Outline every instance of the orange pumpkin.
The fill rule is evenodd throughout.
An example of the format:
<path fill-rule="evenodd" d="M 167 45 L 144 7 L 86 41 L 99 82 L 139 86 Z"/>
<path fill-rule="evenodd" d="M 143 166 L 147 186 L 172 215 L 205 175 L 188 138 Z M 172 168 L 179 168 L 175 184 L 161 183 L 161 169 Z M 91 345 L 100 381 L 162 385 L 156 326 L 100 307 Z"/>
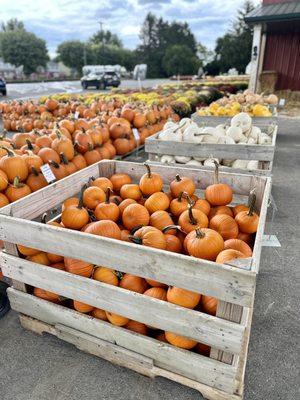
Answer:
<path fill-rule="evenodd" d="M 111 181 L 113 185 L 113 189 L 115 192 L 119 192 L 122 186 L 127 184 L 131 184 L 132 182 L 132 180 L 130 176 L 126 174 L 120 173 L 116 173 L 118 174 L 115 174 L 110 177 L 110 181 Z"/>
<path fill-rule="evenodd" d="M 91 277 L 94 267 L 92 264 L 79 260 L 71 258 L 66 258 L 65 256 L 64 261 L 65 269 L 67 272 L 85 277 Z"/>
<path fill-rule="evenodd" d="M 76 300 L 73 300 L 73 306 L 76 311 L 83 313 L 87 313 L 91 312 L 94 308 L 93 306 L 86 304 Z"/>
<path fill-rule="evenodd" d="M 156 173 L 152 173 L 150 168 L 148 164 L 144 163 L 147 169 L 147 173 L 145 174 L 141 177 L 139 182 L 139 186 L 144 196 L 149 196 L 156 192 L 160 192 L 162 190 L 163 186 L 163 181 L 160 175 Z"/>
<path fill-rule="evenodd" d="M 237 238 L 239 230 L 237 222 L 230 216 L 226 214 L 219 214 L 217 215 L 216 215 L 210 220 L 209 227 L 210 228 L 220 233 L 224 240 L 230 239 Z"/>
<path fill-rule="evenodd" d="M 196 307 L 200 301 L 202 295 L 188 290 L 175 287 L 169 287 L 168 291 L 167 292 L 167 301 L 171 302 L 172 303 L 183 307 L 192 309 Z"/>
<path fill-rule="evenodd" d="M 117 276 L 114 270 L 104 267 L 96 267 L 93 274 L 93 279 L 94 279 L 101 282 L 115 286 L 117 286 L 119 285 L 119 281 Z"/>
<path fill-rule="evenodd" d="M 148 210 L 143 206 L 139 204 L 131 204 L 126 207 L 122 215 L 122 222 L 125 228 L 129 230 L 131 230 L 136 227 L 141 225 L 144 226 L 148 225 L 150 216 Z"/>
<path fill-rule="evenodd" d="M 126 273 L 128 274 L 123 275 L 119 286 L 124 289 L 125 289 L 139 293 L 144 293 L 148 287 L 147 283 L 143 278 L 130 274 Z"/>
<path fill-rule="evenodd" d="M 165 193 L 161 192 L 157 192 L 153 194 L 145 201 L 145 206 L 149 212 L 151 214 L 152 214 L 156 211 L 161 210 L 165 211 L 169 208 L 170 202 L 169 198 Z"/>
<path fill-rule="evenodd" d="M 224 241 L 221 235 L 217 232 L 211 229 L 206 228 L 191 231 L 185 238 L 185 247 L 189 255 L 198 258 L 214 261 L 218 255 L 224 248 Z"/>
<path fill-rule="evenodd" d="M 190 178 L 186 177 L 180 177 L 180 175 L 176 175 L 175 179 L 170 183 L 170 190 L 172 194 L 173 197 L 179 197 L 182 192 L 186 192 L 190 197 L 194 194 L 196 187 L 194 183 Z"/>
<path fill-rule="evenodd" d="M 135 332 L 143 335 L 147 335 L 147 326 L 144 324 L 137 321 L 131 320 L 123 327 L 133 332 Z"/>
<path fill-rule="evenodd" d="M 184 349 L 190 350 L 191 349 L 197 345 L 197 341 L 175 334 L 174 333 L 165 331 L 165 337 L 168 342 L 174 346 Z"/>
<path fill-rule="evenodd" d="M 118 326 L 122 326 L 126 325 L 129 321 L 129 319 L 120 315 L 109 312 L 106 311 L 106 316 L 109 322 L 113 324 L 114 325 Z"/>

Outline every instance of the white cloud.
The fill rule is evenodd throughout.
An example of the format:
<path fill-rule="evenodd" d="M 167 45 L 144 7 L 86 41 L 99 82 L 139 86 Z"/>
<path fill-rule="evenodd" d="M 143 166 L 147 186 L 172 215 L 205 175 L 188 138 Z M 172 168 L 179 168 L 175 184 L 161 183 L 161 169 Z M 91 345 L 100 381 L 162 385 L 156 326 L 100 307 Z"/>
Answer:
<path fill-rule="evenodd" d="M 96 2 L 86 2 L 86 0 L 51 0 L 47 2 L 43 0 L 1 0 L 1 12 L 0 19 L 4 21 L 16 17 L 24 22 L 27 30 L 31 31 L 46 40 L 50 54 L 54 56 L 57 45 L 64 40 L 85 40 L 99 29 L 99 19 L 104 23 L 103 28 L 108 29 L 120 36 L 125 46 L 133 48 L 139 43 L 139 34 L 141 25 L 146 15 L 150 11 L 159 17 L 169 20 L 188 21 L 198 41 L 213 49 L 217 37 L 221 36 L 230 26 L 238 8 L 242 6 L 245 0 L 122 0 L 100 0 Z M 254 0 L 257 4 L 259 0 Z"/>

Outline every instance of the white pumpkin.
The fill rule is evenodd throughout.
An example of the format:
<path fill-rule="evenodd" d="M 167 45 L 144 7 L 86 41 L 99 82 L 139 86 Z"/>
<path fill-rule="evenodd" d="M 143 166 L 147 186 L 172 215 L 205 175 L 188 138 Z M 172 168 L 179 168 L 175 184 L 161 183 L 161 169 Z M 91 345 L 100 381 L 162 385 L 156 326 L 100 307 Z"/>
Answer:
<path fill-rule="evenodd" d="M 247 168 L 248 160 L 236 160 L 232 163 L 232 167 L 234 168 L 245 169 Z"/>
<path fill-rule="evenodd" d="M 237 127 L 241 127 L 243 133 L 250 129 L 250 128 L 252 124 L 252 120 L 250 116 L 246 113 L 245 112 L 241 112 L 233 117 L 231 120 L 231 126 Z"/>
<path fill-rule="evenodd" d="M 217 143 L 220 144 L 235 144 L 235 143 L 234 139 L 229 136 L 220 136 Z"/>
<path fill-rule="evenodd" d="M 202 137 L 202 142 L 205 143 L 217 143 L 218 141 L 218 137 L 211 134 L 204 134 Z"/>
<path fill-rule="evenodd" d="M 259 169 L 259 161 L 257 160 L 252 160 L 250 161 L 249 161 L 247 165 L 247 169 L 251 170 L 255 170 Z"/>
<path fill-rule="evenodd" d="M 261 129 L 259 127 L 253 126 L 252 127 L 252 128 L 250 132 L 249 138 L 253 138 L 255 141 L 257 143 L 259 135 L 261 134 Z"/>
<path fill-rule="evenodd" d="M 202 163 L 203 162 L 207 159 L 204 157 L 205 158 L 201 157 L 194 157 L 195 160 Z"/>
<path fill-rule="evenodd" d="M 187 165 L 202 166 L 202 163 L 194 159 L 193 159 L 189 161 L 185 164 Z"/>
<path fill-rule="evenodd" d="M 267 144 L 271 144 L 271 138 L 266 134 L 264 133 L 262 131 L 258 137 L 258 144 L 263 145 Z"/>
<path fill-rule="evenodd" d="M 257 142 L 253 137 L 249 137 L 247 141 L 247 144 L 252 144 L 250 145 L 254 144 L 257 144 Z"/>
<path fill-rule="evenodd" d="M 173 156 L 169 155 L 163 155 L 160 160 L 160 162 L 164 164 L 168 164 L 175 163 L 175 158 Z"/>
<path fill-rule="evenodd" d="M 227 129 L 226 134 L 226 136 L 228 136 L 232 138 L 236 143 L 239 142 L 240 138 L 242 138 L 243 134 L 242 128 L 238 126 L 231 126 Z"/>
<path fill-rule="evenodd" d="M 190 161 L 191 159 L 191 157 L 181 156 L 176 156 L 174 157 L 176 162 L 184 164 Z"/>
<path fill-rule="evenodd" d="M 164 131 L 170 128 L 176 129 L 178 126 L 177 124 L 170 120 L 171 121 L 167 121 L 164 126 L 163 129 Z"/>
<path fill-rule="evenodd" d="M 184 131 L 182 137 L 183 137 L 183 141 L 188 142 L 189 142 L 193 143 L 197 141 L 195 135 L 196 134 L 199 132 L 199 129 L 197 125 L 195 124 L 190 124 Z"/>
<path fill-rule="evenodd" d="M 203 164 L 204 166 L 208 166 L 215 167 L 215 160 L 218 164 L 219 163 L 219 159 L 215 158 L 209 158 L 205 160 Z"/>
<path fill-rule="evenodd" d="M 188 118 L 184 118 L 182 119 L 181 119 L 179 123 L 179 127 L 184 130 L 187 127 L 192 123 L 192 120 Z"/>

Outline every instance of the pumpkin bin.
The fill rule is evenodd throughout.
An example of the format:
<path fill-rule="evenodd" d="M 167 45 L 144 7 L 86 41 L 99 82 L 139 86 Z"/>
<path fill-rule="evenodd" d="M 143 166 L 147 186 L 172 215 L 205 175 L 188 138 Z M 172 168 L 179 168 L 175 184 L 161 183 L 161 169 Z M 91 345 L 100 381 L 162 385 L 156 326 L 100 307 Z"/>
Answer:
<path fill-rule="evenodd" d="M 259 257 L 261 243 L 256 239 L 253 249 L 251 271 L 230 265 L 214 262 L 220 252 L 231 250 L 235 251 L 236 242 L 225 245 L 226 240 L 242 240 L 237 238 L 224 240 L 220 234 L 211 228 L 201 227 L 188 233 L 173 227 L 166 233 L 146 222 L 144 227 L 136 226 L 128 228 L 130 241 L 121 241 L 121 231 L 128 229 L 122 224 L 126 210 L 138 204 L 148 210 L 149 220 L 158 211 L 169 212 L 171 200 L 167 209 L 149 212 L 148 207 L 130 201 L 116 222 L 111 220 L 91 221 L 94 212 L 88 212 L 88 225 L 79 230 L 32 222 L 38 211 L 48 211 L 49 204 L 55 205 L 75 196 L 87 182 L 89 176 L 110 178 L 120 173 L 130 176 L 133 185 L 137 185 L 145 170 L 144 165 L 111 161 L 105 161 L 91 167 L 91 174 L 84 170 L 77 172 L 77 183 L 71 176 L 56 183 L 57 190 L 54 197 L 48 186 L 42 189 L 44 196 L 40 197 L 41 191 L 33 193 L 32 197 L 39 205 L 38 210 L 28 212 L 25 208 L 14 208 L 13 212 L 19 212 L 19 219 L 0 213 L 0 222 L 8 224 L 5 241 L 16 240 L 20 246 L 79 260 L 91 266 L 91 276 L 77 275 L 20 258 L 8 253 L 1 255 L 5 261 L 4 274 L 16 280 L 24 280 L 27 284 L 58 295 L 54 300 L 61 304 L 53 303 L 13 288 L 9 290 L 12 307 L 23 314 L 52 326 L 52 333 L 58 335 L 58 321 L 68 317 L 66 332 L 62 337 L 74 342 L 74 330 L 82 330 L 81 341 L 93 336 L 96 344 L 103 342 L 118 354 L 125 350 L 131 355 L 135 354 L 155 361 L 155 375 L 164 374 L 179 382 L 184 377 L 191 381 L 199 391 L 210 390 L 231 396 L 236 380 L 236 366 L 197 353 L 195 349 L 198 343 L 208 346 L 214 351 L 224 352 L 244 358 L 243 343 L 247 340 L 253 303 L 256 261 Z M 258 228 L 256 238 L 260 237 L 265 223 L 265 214 L 270 181 L 262 177 L 256 193 L 256 209 L 259 213 Z M 220 180 L 232 186 L 233 193 L 238 193 L 240 201 L 247 202 L 253 181 L 247 175 L 234 178 L 220 172 Z M 213 180 L 213 174 L 190 169 L 178 172 L 194 181 L 196 194 L 201 199 L 203 191 Z M 222 307 L 216 308 L 216 316 L 207 313 L 203 307 L 205 296 L 210 296 L 231 307 L 233 321 L 222 318 Z M 150 166 L 152 172 L 160 174 L 166 186 L 176 177 L 177 167 Z M 112 278 L 117 277 L 118 285 L 107 283 L 110 279 L 97 280 L 95 267 L 113 270 Z M 60 295 L 92 307 L 82 307 L 83 312 L 64 308 Z M 182 243 L 181 253 L 167 251 L 166 235 L 173 236 Z M 71 205 L 66 204 L 65 211 L 74 207 L 76 218 L 80 204 L 71 201 Z M 203 233 L 208 244 L 202 248 Z M 106 339 L 115 335 L 114 345 Z M 237 314 L 244 315 L 240 322 L 236 322 Z M 202 250 L 212 249 L 209 257 Z M 161 199 L 157 198 L 155 204 L 159 207 Z M 166 214 L 158 214 L 160 222 Z M 144 368 L 150 373 L 152 364 Z M 179 217 L 172 216 L 175 225 Z M 15 207 L 28 200 L 24 198 Z M 44 240 L 40 242 L 41 228 Z M 163 336 L 167 342 L 156 339 Z M 162 289 L 159 293 L 151 289 Z M 191 361 L 196 368 L 191 369 Z M 133 366 L 138 362 L 132 359 Z M 130 367 L 130 362 L 123 364 Z M 30 229 L 30 241 L 28 235 Z"/>

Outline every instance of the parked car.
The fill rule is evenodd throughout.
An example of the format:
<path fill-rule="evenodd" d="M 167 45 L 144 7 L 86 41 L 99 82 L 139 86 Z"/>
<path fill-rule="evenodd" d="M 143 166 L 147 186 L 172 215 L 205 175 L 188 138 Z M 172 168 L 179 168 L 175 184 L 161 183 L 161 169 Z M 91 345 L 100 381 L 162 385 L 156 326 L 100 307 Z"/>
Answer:
<path fill-rule="evenodd" d="M 5 96 L 7 95 L 6 82 L 7 81 L 3 80 L 5 79 L 0 77 L 0 91 L 4 97 Z"/>
<path fill-rule="evenodd" d="M 81 84 L 84 90 L 90 87 L 96 87 L 96 89 L 106 90 L 106 87 L 118 87 L 121 83 L 120 77 L 119 74 L 114 71 L 107 71 L 103 72 L 92 72 L 87 75 L 83 76 L 81 79 Z"/>

